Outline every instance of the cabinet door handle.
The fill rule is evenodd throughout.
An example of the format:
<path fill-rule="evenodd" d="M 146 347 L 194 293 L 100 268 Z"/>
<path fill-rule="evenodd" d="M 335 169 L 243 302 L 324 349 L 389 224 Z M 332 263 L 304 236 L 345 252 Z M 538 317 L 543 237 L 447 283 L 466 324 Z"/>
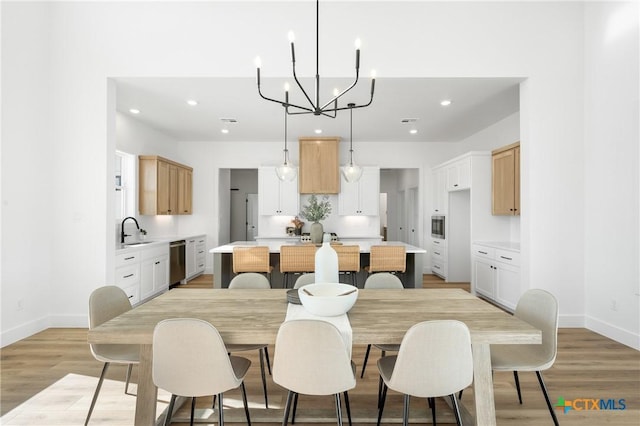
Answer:
<path fill-rule="evenodd" d="M 478 251 L 478 253 L 486 255 L 489 253 L 482 251 Z"/>
<path fill-rule="evenodd" d="M 131 299 L 135 296 L 132 295 L 127 298 Z"/>
<path fill-rule="evenodd" d="M 433 251 L 435 252 L 433 253 L 439 256 L 441 254 L 438 252 Z"/>
<path fill-rule="evenodd" d="M 436 265 L 432 266 L 436 269 L 440 269 L 440 267 Z"/>
<path fill-rule="evenodd" d="M 132 257 L 127 257 L 123 260 L 130 260 L 135 259 L 135 256 L 130 256 Z"/>
<path fill-rule="evenodd" d="M 154 263 L 157 265 L 161 263 L 158 261 Z"/>
<path fill-rule="evenodd" d="M 124 278 L 128 278 L 134 276 L 133 272 L 132 274 L 129 274 L 122 277 Z"/>
<path fill-rule="evenodd" d="M 452 185 L 455 187 L 456 187 L 459 185 L 457 184 Z"/>
<path fill-rule="evenodd" d="M 509 260 L 513 260 L 512 258 L 503 256 L 499 256 L 503 259 Z"/>

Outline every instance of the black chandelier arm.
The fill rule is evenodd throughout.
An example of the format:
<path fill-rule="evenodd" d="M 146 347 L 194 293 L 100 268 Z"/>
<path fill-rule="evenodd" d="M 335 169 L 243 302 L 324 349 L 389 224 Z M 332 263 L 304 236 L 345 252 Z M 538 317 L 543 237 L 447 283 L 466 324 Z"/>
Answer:
<path fill-rule="evenodd" d="M 294 45 L 295 44 L 291 43 L 292 53 L 292 71 L 294 79 L 294 80 L 308 101 L 312 108 L 312 109 L 305 108 L 296 106 L 297 108 L 302 109 L 313 112 L 317 107 L 310 98 L 307 93 L 298 79 L 296 72 L 295 63 L 295 57 L 293 53 L 294 51 Z"/>
<path fill-rule="evenodd" d="M 341 97 L 353 88 L 358 83 L 359 79 L 359 65 L 360 51 L 358 48 L 356 51 L 356 60 L 355 79 L 351 85 L 336 96 L 320 108 L 323 110 L 331 103 L 338 100 Z"/>

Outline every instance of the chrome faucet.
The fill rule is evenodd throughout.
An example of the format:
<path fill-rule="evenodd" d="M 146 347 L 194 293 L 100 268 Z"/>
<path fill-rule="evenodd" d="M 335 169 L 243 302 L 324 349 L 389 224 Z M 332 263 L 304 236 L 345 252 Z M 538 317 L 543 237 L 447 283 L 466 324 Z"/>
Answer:
<path fill-rule="evenodd" d="M 127 220 L 130 219 L 134 221 L 136 226 L 138 230 L 140 229 L 139 225 L 137 221 L 134 217 L 128 217 L 124 218 L 121 224 L 121 244 L 124 244 L 125 242 L 125 237 L 128 236 L 132 236 L 128 234 L 125 234 L 124 229 L 124 225 Z"/>

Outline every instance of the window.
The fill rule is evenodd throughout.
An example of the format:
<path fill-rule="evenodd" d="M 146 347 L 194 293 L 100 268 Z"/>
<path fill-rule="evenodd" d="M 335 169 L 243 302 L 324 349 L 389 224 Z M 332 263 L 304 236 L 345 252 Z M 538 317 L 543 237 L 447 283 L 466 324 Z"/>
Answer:
<path fill-rule="evenodd" d="M 135 177 L 135 155 L 130 154 L 116 150 L 115 159 L 115 218 L 118 223 L 125 217 L 135 215 L 135 190 L 136 186 Z"/>

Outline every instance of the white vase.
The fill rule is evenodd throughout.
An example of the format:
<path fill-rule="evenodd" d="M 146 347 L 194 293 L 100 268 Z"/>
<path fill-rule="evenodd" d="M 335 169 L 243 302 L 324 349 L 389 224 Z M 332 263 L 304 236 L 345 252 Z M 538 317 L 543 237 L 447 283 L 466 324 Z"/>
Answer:
<path fill-rule="evenodd" d="M 323 228 L 322 224 L 318 222 L 315 222 L 311 224 L 310 234 L 311 242 L 315 244 L 319 244 L 322 243 L 323 239 Z"/>
<path fill-rule="evenodd" d="M 324 234 L 322 246 L 316 251 L 315 258 L 315 283 L 339 283 L 338 258 L 337 253 L 330 244 L 331 238 L 329 234 Z"/>

